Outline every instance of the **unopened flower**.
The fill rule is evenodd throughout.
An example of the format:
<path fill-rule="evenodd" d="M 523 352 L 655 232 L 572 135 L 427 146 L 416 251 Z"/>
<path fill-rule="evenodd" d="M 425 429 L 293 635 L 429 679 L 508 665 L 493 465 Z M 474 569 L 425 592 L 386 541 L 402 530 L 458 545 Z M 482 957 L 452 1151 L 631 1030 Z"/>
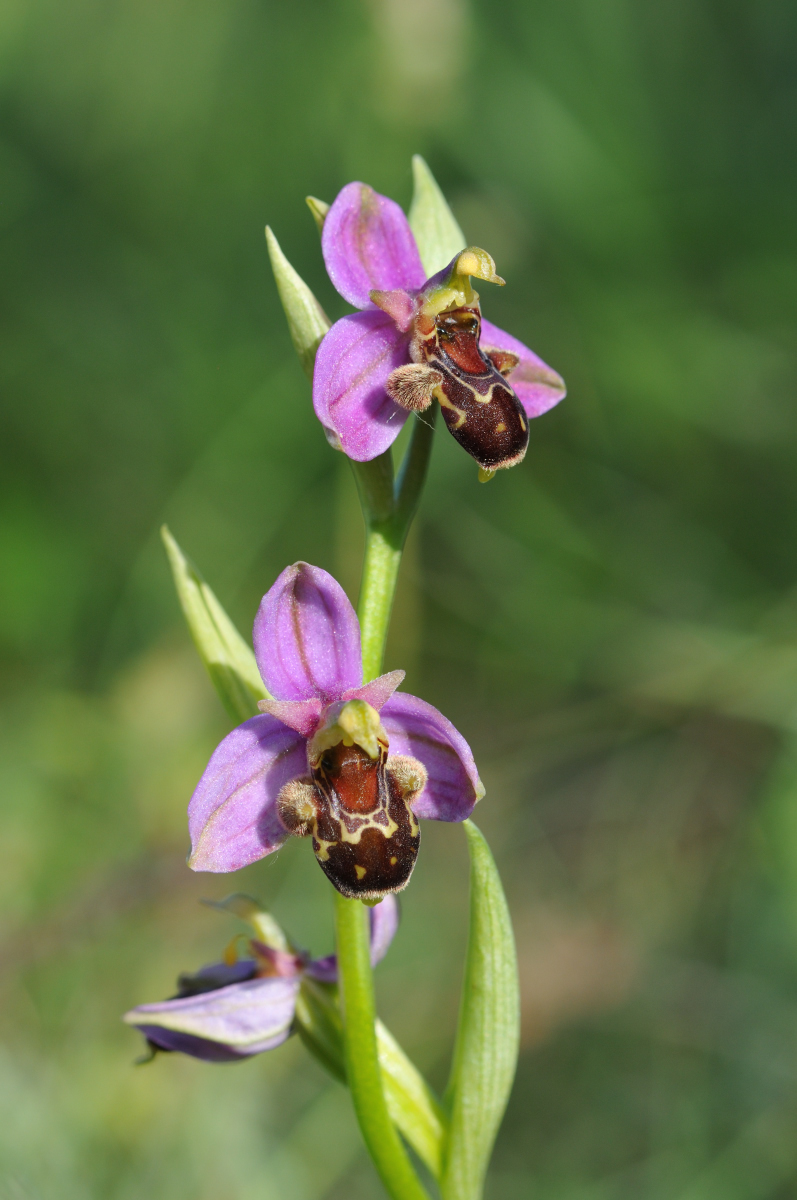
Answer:
<path fill-rule="evenodd" d="M 387 449 L 397 437 L 409 411 L 423 411 L 437 398 L 450 432 L 479 464 L 484 476 L 519 463 L 524 457 L 529 440 L 528 421 L 552 408 L 566 394 L 563 380 L 525 345 L 482 318 L 478 294 L 471 288 L 472 277 L 503 285 L 490 255 L 477 247 L 465 248 L 441 271 L 427 280 L 409 223 L 398 204 L 356 181 L 343 188 L 323 220 L 322 249 L 329 276 L 341 296 L 361 311 L 344 317 L 329 330 L 318 348 L 313 379 L 313 405 L 331 443 L 356 461 L 368 461 Z"/>
<path fill-rule="evenodd" d="M 284 570 L 260 604 L 253 631 L 255 657 L 270 698 L 259 702 L 262 713 L 232 730 L 215 751 L 188 805 L 193 869 L 223 873 L 236 870 L 276 850 L 290 834 L 311 836 L 316 859 L 335 887 L 346 896 L 375 899 L 406 887 L 417 857 L 420 835 L 417 817 L 455 822 L 467 818 L 483 791 L 469 746 L 451 723 L 428 702 L 396 690 L 405 673 L 396 670 L 363 685 L 359 622 L 340 584 L 322 569 L 299 563 Z"/>
<path fill-rule="evenodd" d="M 177 995 L 163 1002 L 140 1005 L 124 1015 L 123 1020 L 140 1031 L 154 1049 L 181 1052 L 206 1061 L 235 1061 L 279 1046 L 294 1032 L 296 1005 L 303 979 L 332 984 L 337 981 L 337 958 L 333 955 L 315 960 L 291 946 L 273 919 L 248 897 L 236 895 L 216 906 L 235 912 L 251 925 L 256 935 L 249 940 L 246 958 L 220 961 L 179 977 Z M 373 966 L 385 956 L 398 926 L 398 903 L 391 895 L 370 911 L 371 962 Z"/>

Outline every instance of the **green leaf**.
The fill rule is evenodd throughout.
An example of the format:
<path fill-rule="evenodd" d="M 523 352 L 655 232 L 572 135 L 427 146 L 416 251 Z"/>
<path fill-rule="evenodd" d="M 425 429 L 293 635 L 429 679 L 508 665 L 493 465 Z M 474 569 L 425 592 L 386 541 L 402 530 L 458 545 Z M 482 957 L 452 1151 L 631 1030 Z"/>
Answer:
<path fill-rule="evenodd" d="M 178 596 L 195 645 L 226 710 L 235 721 L 240 722 L 258 714 L 257 701 L 269 696 L 261 679 L 252 650 L 237 631 L 212 591 L 186 557 L 164 524 L 161 534 L 169 559 Z"/>
<path fill-rule="evenodd" d="M 446 1120 L 442 1107 L 421 1075 L 380 1020 L 376 1021 L 377 1044 L 385 1097 L 390 1117 L 421 1160 L 437 1181 L 441 1177 L 443 1144 Z"/>
<path fill-rule="evenodd" d="M 445 1127 L 445 1116 L 439 1102 L 420 1074 L 380 1020 L 376 1022 L 376 1031 L 378 1052 L 386 1103 L 390 1117 L 405 1139 L 436 1179 L 440 1178 Z M 296 1009 L 297 1030 L 305 1045 L 333 1076 L 345 1082 L 342 1026 L 336 988 L 305 978 L 302 983 Z"/>
<path fill-rule="evenodd" d="M 418 246 L 422 263 L 428 278 L 444 267 L 468 245 L 464 235 L 428 166 L 420 155 L 415 155 L 412 160 L 414 184 L 414 192 L 409 214 L 409 222 Z"/>
<path fill-rule="evenodd" d="M 469 821 L 464 822 L 471 863 L 470 932 L 453 1068 L 447 1095 L 451 1114 L 440 1190 L 444 1200 L 480 1200 L 482 1188 L 494 1141 L 508 1100 L 516 1068 L 519 1042 L 519 986 L 515 946 L 509 912 L 498 872 L 488 844 L 476 826 Z"/>
<path fill-rule="evenodd" d="M 306 374 L 312 379 L 316 351 L 320 342 L 332 324 L 314 295 L 285 257 L 271 229 L 267 226 L 265 231 L 269 255 L 275 279 L 293 343 Z"/>

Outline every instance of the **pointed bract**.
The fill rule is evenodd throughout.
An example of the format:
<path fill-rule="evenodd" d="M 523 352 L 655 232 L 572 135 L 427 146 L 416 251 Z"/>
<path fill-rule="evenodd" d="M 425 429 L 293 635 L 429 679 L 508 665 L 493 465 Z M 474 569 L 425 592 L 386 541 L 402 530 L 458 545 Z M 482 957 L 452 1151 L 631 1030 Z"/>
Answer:
<path fill-rule="evenodd" d="M 409 223 L 415 238 L 426 274 L 430 277 L 440 270 L 467 245 L 467 241 L 426 162 L 420 155 L 414 155 L 412 161 L 414 185 L 413 197 L 409 213 Z"/>
<path fill-rule="evenodd" d="M 266 239 L 273 272 L 293 343 L 305 371 L 311 379 L 317 349 L 322 339 L 332 324 L 312 292 L 285 257 L 271 229 L 266 226 Z"/>

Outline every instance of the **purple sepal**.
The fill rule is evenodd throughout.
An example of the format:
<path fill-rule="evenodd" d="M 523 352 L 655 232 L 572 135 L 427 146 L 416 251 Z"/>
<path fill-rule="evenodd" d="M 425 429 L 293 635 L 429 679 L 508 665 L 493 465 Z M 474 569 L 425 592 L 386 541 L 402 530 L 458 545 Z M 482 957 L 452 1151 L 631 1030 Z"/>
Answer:
<path fill-rule="evenodd" d="M 406 674 L 403 670 L 396 670 L 380 676 L 359 688 L 350 689 L 342 694 L 341 699 L 345 700 L 354 699 L 362 699 L 379 711 L 400 685 Z"/>
<path fill-rule="evenodd" d="M 270 715 L 262 715 L 250 719 L 227 735 L 214 752 L 189 804 L 188 815 L 192 849 L 189 865 L 197 871 L 230 872 L 250 864 L 276 849 L 288 835 L 277 814 L 276 799 L 281 786 L 307 771 L 306 739 Z"/>
<path fill-rule="evenodd" d="M 476 802 L 484 792 L 470 747 L 450 721 L 431 705 L 420 699 L 405 693 L 396 692 L 381 709 L 381 721 L 388 735 L 390 754 L 407 755 L 420 760 L 427 769 L 428 781 L 421 795 L 412 805 L 417 817 L 446 821 L 462 821 L 470 815 Z"/>
<path fill-rule="evenodd" d="M 363 681 L 359 622 L 345 592 L 333 577 L 322 569 L 300 562 L 285 569 L 262 600 L 255 619 L 253 633 L 255 657 L 266 686 L 273 696 L 282 701 L 335 700 L 344 689 L 360 686 Z"/>
<path fill-rule="evenodd" d="M 394 895 L 387 895 L 380 903 L 369 909 L 370 937 L 370 958 L 373 967 L 385 957 L 398 928 L 400 914 L 398 901 Z M 305 970 L 306 974 L 322 982 L 331 983 L 337 982 L 337 959 L 335 954 L 310 961 Z"/>
<path fill-rule="evenodd" d="M 163 1029 L 159 1026 L 142 1024 L 135 1027 L 153 1045 L 162 1051 L 182 1053 L 206 1062 L 218 1063 L 237 1062 L 268 1049 L 274 1048 L 286 1039 L 281 1038 L 273 1043 L 242 1051 L 236 1051 L 229 1047 L 191 1035 Z"/>
<path fill-rule="evenodd" d="M 365 309 L 371 306 L 369 293 L 373 290 L 418 289 L 424 284 L 425 275 L 415 240 L 406 217 L 400 207 L 392 200 L 375 192 L 371 187 L 359 182 L 352 182 L 344 187 L 336 198 L 325 218 L 322 236 L 322 250 L 328 274 L 337 291 L 356 308 Z"/>
<path fill-rule="evenodd" d="M 316 356 L 313 380 L 313 402 L 315 412 L 333 444 L 354 461 L 369 461 L 388 449 L 399 433 L 409 414 L 390 399 L 385 389 L 386 381 L 392 372 L 409 361 L 408 335 L 402 333 L 389 315 L 377 308 L 364 312 L 351 314 L 336 322 L 322 340 Z"/>
<path fill-rule="evenodd" d="M 480 343 L 483 350 L 497 349 L 509 351 L 517 355 L 520 361 L 517 366 L 509 373 L 508 378 L 528 417 L 532 419 L 547 412 L 562 400 L 566 394 L 566 386 L 561 377 L 530 349 L 518 340 L 483 318 Z"/>
<path fill-rule="evenodd" d="M 141 1005 L 127 1013 L 123 1019 L 140 1030 L 150 1041 L 164 1049 L 178 1051 L 211 1061 L 230 1061 L 274 1048 L 290 1036 L 299 984 L 299 978 L 270 977 L 250 980 L 200 994 L 153 1004 Z"/>

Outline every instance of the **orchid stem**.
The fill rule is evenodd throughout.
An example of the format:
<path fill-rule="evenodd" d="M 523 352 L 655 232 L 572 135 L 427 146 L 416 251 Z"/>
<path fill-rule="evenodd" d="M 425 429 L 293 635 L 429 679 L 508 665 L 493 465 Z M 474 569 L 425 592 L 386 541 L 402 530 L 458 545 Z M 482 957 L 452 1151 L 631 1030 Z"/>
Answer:
<path fill-rule="evenodd" d="M 335 920 L 339 978 L 344 1026 L 344 1045 L 347 1079 L 364 1141 L 391 1200 L 429 1200 L 389 1114 L 383 1090 L 375 1030 L 376 1011 L 366 909 L 360 901 L 347 899 L 336 892 Z M 367 534 L 359 608 L 362 643 L 364 682 L 380 675 L 403 546 L 425 482 L 434 431 L 434 409 L 416 419 L 410 443 L 395 483 L 390 451 L 367 463 L 352 463 L 362 505 Z"/>
<path fill-rule="evenodd" d="M 364 676 L 365 681 L 375 678 L 381 670 L 401 557 L 408 532 L 417 508 L 425 481 L 431 452 L 437 404 L 416 418 L 410 443 L 395 483 L 390 451 L 367 463 L 352 463 L 366 524 L 366 546 L 359 604 Z"/>
<path fill-rule="evenodd" d="M 360 901 L 347 899 L 336 892 L 336 940 L 344 1026 L 344 1043 L 347 1078 L 364 1141 L 388 1194 L 395 1200 L 429 1200 L 428 1194 L 420 1182 L 388 1112 L 382 1084 L 375 1031 L 376 1010 L 368 940 L 367 910 Z"/>

